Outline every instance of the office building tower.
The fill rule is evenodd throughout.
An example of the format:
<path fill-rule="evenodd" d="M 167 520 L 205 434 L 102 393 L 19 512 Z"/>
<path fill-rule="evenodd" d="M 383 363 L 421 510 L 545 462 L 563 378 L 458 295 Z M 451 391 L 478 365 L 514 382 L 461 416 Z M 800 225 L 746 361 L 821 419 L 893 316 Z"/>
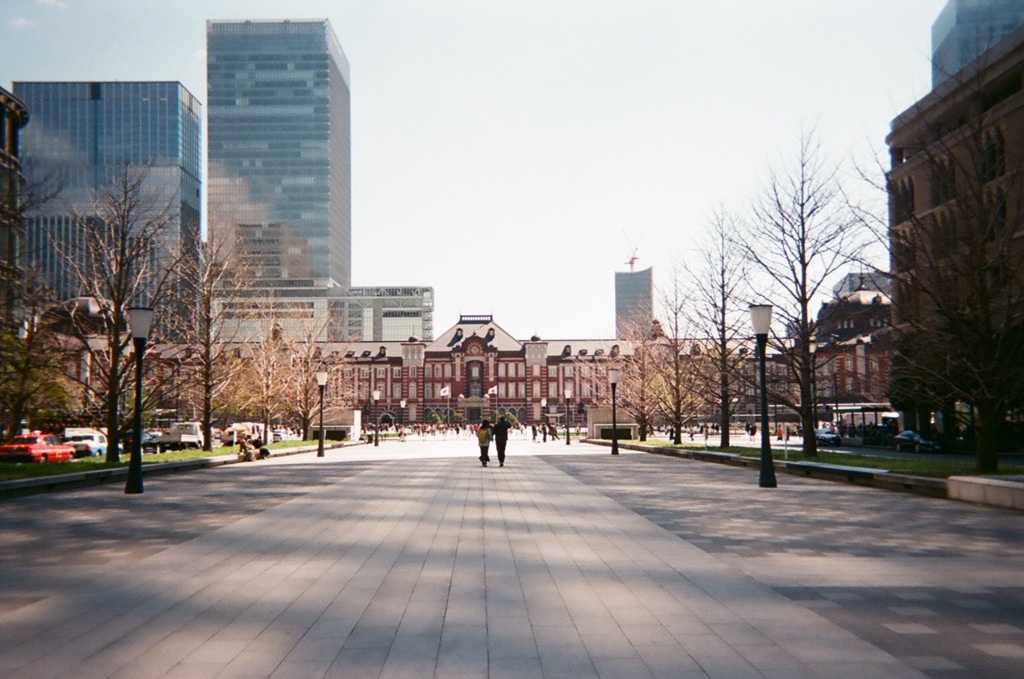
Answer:
<path fill-rule="evenodd" d="M 15 284 L 20 274 L 18 255 L 18 246 L 21 229 L 21 189 L 23 181 L 19 156 L 19 131 L 27 124 L 29 116 L 26 105 L 5 89 L 0 88 L 0 325 L 1 330 L 14 323 Z"/>
<path fill-rule="evenodd" d="M 932 88 L 936 87 L 962 70 L 1024 23 L 1024 3 L 1020 0 L 950 0 L 932 25 Z"/>
<path fill-rule="evenodd" d="M 328 20 L 308 21 L 210 21 L 207 26 L 208 121 L 208 204 L 210 237 L 242 249 L 241 257 L 264 289 L 279 289 L 349 287 L 351 283 L 351 181 L 349 65 Z"/>
<path fill-rule="evenodd" d="M 161 231 L 162 243 L 154 249 L 149 284 L 158 279 L 169 263 L 181 257 L 194 261 L 198 257 L 201 213 L 201 104 L 179 82 L 14 82 L 13 91 L 27 105 L 33 120 L 22 133 L 22 154 L 27 175 L 38 180 L 58 180 L 61 190 L 58 196 L 41 207 L 28 223 L 22 248 L 25 265 L 36 265 L 60 297 L 67 299 L 81 295 L 82 279 L 68 262 L 84 260 L 89 220 L 96 217 L 96 193 L 110 187 L 112 180 L 126 175 L 145 178 L 138 208 L 149 204 L 155 212 L 170 205 L 173 218 Z"/>
<path fill-rule="evenodd" d="M 652 270 L 650 267 L 641 271 L 615 272 L 615 303 L 616 339 L 628 338 L 639 332 L 648 332 L 653 324 L 653 285 Z"/>

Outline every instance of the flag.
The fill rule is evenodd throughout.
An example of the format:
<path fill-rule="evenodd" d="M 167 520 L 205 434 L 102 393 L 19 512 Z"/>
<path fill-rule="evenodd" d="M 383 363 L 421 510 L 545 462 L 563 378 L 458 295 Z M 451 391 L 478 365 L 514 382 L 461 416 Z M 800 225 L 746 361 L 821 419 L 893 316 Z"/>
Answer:
<path fill-rule="evenodd" d="M 450 388 L 449 386 L 445 386 L 440 390 L 439 395 L 442 397 L 446 397 L 450 396 Z"/>
<path fill-rule="evenodd" d="M 487 394 L 488 396 L 492 395 L 496 396 L 498 392 L 498 388 L 496 384 L 488 389 Z"/>

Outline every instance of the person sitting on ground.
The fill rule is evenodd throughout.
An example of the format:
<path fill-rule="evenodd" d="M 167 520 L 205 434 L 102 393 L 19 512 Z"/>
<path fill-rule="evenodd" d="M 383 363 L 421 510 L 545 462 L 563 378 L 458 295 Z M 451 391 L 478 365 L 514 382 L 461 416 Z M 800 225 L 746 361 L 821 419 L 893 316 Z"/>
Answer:
<path fill-rule="evenodd" d="M 257 450 L 250 441 L 248 436 L 243 435 L 238 440 L 240 448 L 239 455 L 240 460 L 245 461 L 252 461 L 255 459 L 256 451 Z"/>

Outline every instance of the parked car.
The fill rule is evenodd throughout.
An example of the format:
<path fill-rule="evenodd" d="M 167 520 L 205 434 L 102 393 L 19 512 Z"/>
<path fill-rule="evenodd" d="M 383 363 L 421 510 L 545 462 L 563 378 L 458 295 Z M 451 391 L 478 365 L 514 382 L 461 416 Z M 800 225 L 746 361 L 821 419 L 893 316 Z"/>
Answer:
<path fill-rule="evenodd" d="M 75 449 L 74 458 L 105 456 L 108 448 L 107 436 L 97 429 L 76 427 L 64 428 L 63 441 Z"/>
<path fill-rule="evenodd" d="M 204 439 L 201 424 L 197 422 L 174 422 L 168 431 L 157 437 L 158 443 L 165 449 L 176 450 L 186 448 L 203 448 Z"/>
<path fill-rule="evenodd" d="M 35 433 L 16 436 L 7 444 L 0 447 L 0 460 L 20 462 L 35 462 L 68 461 L 74 456 L 75 450 L 72 446 L 62 443 L 59 437 L 55 435 L 36 432 Z"/>
<path fill-rule="evenodd" d="M 816 429 L 816 435 L 817 443 L 823 445 L 842 446 L 842 441 L 841 436 L 837 433 L 835 433 L 828 429 Z"/>
<path fill-rule="evenodd" d="M 942 448 L 940 443 L 927 439 L 918 433 L 911 430 L 905 430 L 894 437 L 893 441 L 897 451 L 928 452 L 941 452 Z"/>
<path fill-rule="evenodd" d="M 142 448 L 142 453 L 158 453 L 162 452 L 163 448 L 158 439 L 157 434 L 144 429 L 141 436 Z M 122 452 L 129 453 L 133 450 L 134 440 L 134 431 L 129 430 L 122 437 Z"/>

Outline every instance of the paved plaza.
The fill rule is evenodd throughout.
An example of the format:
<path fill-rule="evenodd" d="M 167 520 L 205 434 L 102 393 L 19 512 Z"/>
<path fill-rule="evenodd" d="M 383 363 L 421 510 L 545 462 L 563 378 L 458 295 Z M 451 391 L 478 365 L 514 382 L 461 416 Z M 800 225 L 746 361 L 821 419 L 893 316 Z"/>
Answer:
<path fill-rule="evenodd" d="M 123 678 L 304 677 L 578 678 L 949 678 L 1021 676 L 1024 659 L 1024 517 L 1021 513 L 784 475 L 777 489 L 759 489 L 756 471 L 638 453 L 610 456 L 606 447 L 513 440 L 506 468 L 479 466 L 470 439 L 396 442 L 328 451 L 324 460 L 308 454 L 146 479 L 146 494 L 129 497 L 115 484 L 0 501 L 0 677 Z"/>

